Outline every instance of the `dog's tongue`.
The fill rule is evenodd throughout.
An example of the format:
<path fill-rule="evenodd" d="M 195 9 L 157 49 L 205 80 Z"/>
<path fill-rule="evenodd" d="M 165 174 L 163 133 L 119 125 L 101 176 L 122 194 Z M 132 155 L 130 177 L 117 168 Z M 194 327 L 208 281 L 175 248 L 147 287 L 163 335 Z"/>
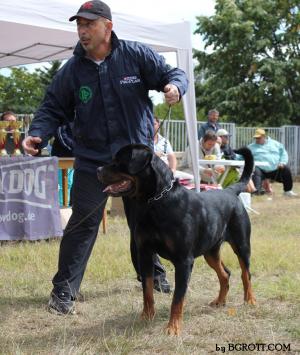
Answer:
<path fill-rule="evenodd" d="M 103 191 L 104 192 L 111 193 L 115 193 L 120 192 L 125 190 L 129 187 L 131 183 L 130 180 L 123 180 L 121 181 L 107 186 Z"/>

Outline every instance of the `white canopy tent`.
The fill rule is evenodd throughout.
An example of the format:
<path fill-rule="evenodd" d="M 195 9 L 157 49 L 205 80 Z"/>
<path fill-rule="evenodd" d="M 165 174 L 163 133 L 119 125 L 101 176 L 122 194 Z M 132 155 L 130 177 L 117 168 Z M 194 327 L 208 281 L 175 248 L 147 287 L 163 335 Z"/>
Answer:
<path fill-rule="evenodd" d="M 83 0 L 51 0 L 47 1 L 35 0 L 16 0 L 12 3 L 8 0 L 1 0 L 0 5 L 0 68 L 70 58 L 78 39 L 75 24 L 68 21 L 69 17 L 77 12 Z M 137 41 L 147 44 L 159 52 L 175 52 L 177 56 L 177 66 L 187 73 L 190 83 L 189 90 L 183 98 L 184 111 L 195 179 L 197 190 L 199 190 L 200 182 L 198 170 L 198 159 L 196 113 L 192 56 L 191 32 L 189 22 L 169 23 L 162 23 L 130 15 L 112 12 L 114 29 L 119 38 Z"/>

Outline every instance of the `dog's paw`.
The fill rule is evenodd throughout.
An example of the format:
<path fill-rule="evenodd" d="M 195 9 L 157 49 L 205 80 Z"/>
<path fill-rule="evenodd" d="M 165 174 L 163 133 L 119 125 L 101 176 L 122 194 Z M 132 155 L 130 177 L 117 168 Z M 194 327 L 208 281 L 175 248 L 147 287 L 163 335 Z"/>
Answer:
<path fill-rule="evenodd" d="M 244 300 L 245 304 L 252 305 L 256 305 L 256 300 L 254 295 L 251 289 L 249 290 L 246 291 L 248 292 L 245 292 L 244 296 Z"/>
<path fill-rule="evenodd" d="M 255 297 L 252 297 L 250 298 L 246 300 L 245 299 L 245 303 L 249 305 L 254 305 L 252 306 L 256 305 L 256 301 Z"/>
<path fill-rule="evenodd" d="M 226 305 L 226 300 L 221 300 L 218 298 L 217 298 L 208 304 L 212 307 L 222 307 Z"/>
<path fill-rule="evenodd" d="M 153 319 L 155 315 L 155 310 L 153 309 L 144 309 L 141 314 L 141 319 L 144 320 L 149 321 L 153 320 Z"/>
<path fill-rule="evenodd" d="M 169 322 L 166 328 L 166 332 L 168 335 L 175 336 L 179 336 L 181 332 L 181 328 L 180 327 L 179 322 Z"/>

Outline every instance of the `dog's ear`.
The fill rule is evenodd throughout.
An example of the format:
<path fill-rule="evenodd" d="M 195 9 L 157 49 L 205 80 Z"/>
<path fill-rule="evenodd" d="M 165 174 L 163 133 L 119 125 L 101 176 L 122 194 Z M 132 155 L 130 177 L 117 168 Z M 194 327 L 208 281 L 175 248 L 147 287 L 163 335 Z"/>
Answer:
<path fill-rule="evenodd" d="M 134 175 L 140 172 L 146 168 L 146 167 L 151 161 L 153 154 L 153 153 L 149 148 L 147 149 L 142 149 L 134 148 L 133 147 L 130 161 L 128 165 L 128 171 L 129 173 Z"/>

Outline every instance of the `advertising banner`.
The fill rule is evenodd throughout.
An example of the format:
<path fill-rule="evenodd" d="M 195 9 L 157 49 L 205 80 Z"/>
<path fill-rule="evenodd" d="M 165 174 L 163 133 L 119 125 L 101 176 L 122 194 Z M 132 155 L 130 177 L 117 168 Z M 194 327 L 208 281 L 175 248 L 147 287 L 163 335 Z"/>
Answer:
<path fill-rule="evenodd" d="M 55 157 L 25 157 L 0 157 L 0 240 L 32 240 L 45 239 L 62 236 L 62 230 L 60 213 L 58 201 L 58 159 Z"/>

